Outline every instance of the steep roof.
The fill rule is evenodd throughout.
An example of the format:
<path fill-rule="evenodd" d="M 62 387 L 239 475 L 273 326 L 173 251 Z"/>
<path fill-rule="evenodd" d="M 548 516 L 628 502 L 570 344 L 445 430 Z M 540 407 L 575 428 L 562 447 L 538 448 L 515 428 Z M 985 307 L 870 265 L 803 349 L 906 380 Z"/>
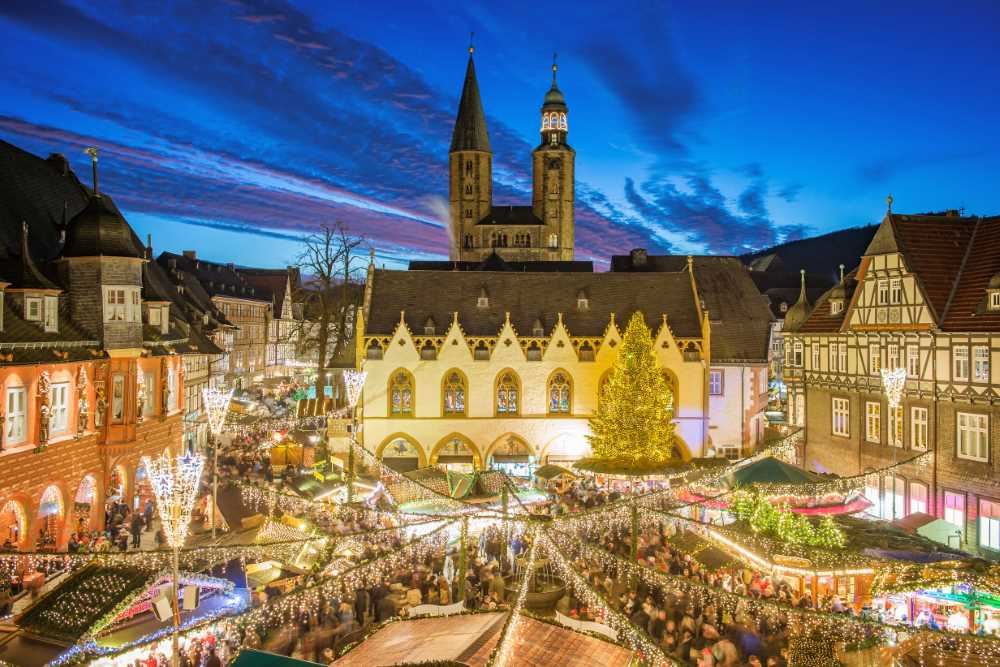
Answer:
<path fill-rule="evenodd" d="M 412 332 L 419 333 L 428 317 L 433 317 L 441 332 L 449 327 L 455 312 L 465 333 L 472 336 L 495 336 L 503 326 L 507 312 L 516 333 L 530 336 L 535 321 L 540 320 L 547 336 L 553 331 L 559 312 L 571 336 L 603 336 L 613 312 L 620 327 L 624 325 L 633 312 L 642 311 L 649 326 L 656 332 L 665 313 L 674 336 L 685 338 L 701 337 L 701 327 L 688 276 L 680 274 L 639 275 L 620 273 L 555 273 L 443 271 L 400 271 L 376 270 L 373 279 L 367 333 L 385 335 L 393 333 L 400 319 L 400 312 L 405 310 L 405 321 Z M 590 301 L 586 310 L 578 309 L 577 297 L 582 288 Z M 478 308 L 478 300 L 484 288 L 489 299 L 489 307 Z"/>
<path fill-rule="evenodd" d="M 552 261 L 527 261 L 505 260 L 495 253 L 482 260 L 451 260 L 411 260 L 409 264 L 409 270 L 460 271 L 503 271 L 526 272 L 576 272 L 593 273 L 593 262 L 580 260 Z"/>
<path fill-rule="evenodd" d="M 284 303 L 288 283 L 290 279 L 293 291 L 299 287 L 298 271 L 291 267 L 284 269 L 264 269 L 240 267 L 237 270 L 247 283 L 254 287 L 258 295 L 271 298 L 274 308 L 275 317 L 280 317 Z"/>
<path fill-rule="evenodd" d="M 848 268 L 855 267 L 879 227 L 875 224 L 840 230 L 818 236 L 791 241 L 742 256 L 743 261 L 757 268 L 756 260 L 771 255 L 780 260 L 778 268 L 771 262 L 763 261 L 760 271 L 773 272 L 776 268 L 780 271 L 782 266 L 795 271 L 795 281 L 797 285 L 797 269 L 804 268 L 808 271 L 808 281 L 810 285 L 819 283 L 813 274 L 823 278 L 824 282 L 831 284 L 839 279 L 839 264 L 843 264 Z M 768 287 L 778 286 L 771 283 Z"/>
<path fill-rule="evenodd" d="M 772 317 L 768 302 L 752 281 L 748 270 L 737 257 L 721 256 L 693 256 L 693 265 L 698 294 L 709 314 L 711 330 L 711 354 L 713 362 L 767 361 L 768 347 Z M 671 273 L 687 277 L 687 255 L 646 255 L 644 263 L 637 264 L 635 254 L 611 257 L 612 272 Z"/>
<path fill-rule="evenodd" d="M 796 329 L 797 333 L 835 333 L 840 331 L 847 313 L 849 304 L 857 287 L 857 278 L 858 268 L 845 275 L 843 284 L 839 284 L 826 292 L 817 300 L 813 309 L 806 320 Z M 839 297 L 842 290 L 845 307 L 838 313 L 831 313 L 830 299 L 835 296 Z"/>
<path fill-rule="evenodd" d="M 473 56 L 470 54 L 451 143 L 450 152 L 466 150 L 491 151 L 485 118 L 476 77 Z"/>
<path fill-rule="evenodd" d="M 956 331 L 1000 331 L 1000 314 L 985 310 L 986 289 L 991 278 L 1000 268 L 1000 216 L 988 217 L 960 216 L 955 212 L 950 213 L 911 215 L 888 213 L 866 255 L 874 255 L 898 251 L 902 253 L 908 269 L 915 275 L 941 329 Z"/>
<path fill-rule="evenodd" d="M 250 284 L 233 264 L 226 264 L 209 261 L 196 257 L 168 252 L 163 252 L 156 260 L 170 272 L 175 269 L 193 276 L 208 295 L 262 301 L 271 301 L 271 293 L 259 293 L 254 285 Z"/>
<path fill-rule="evenodd" d="M 82 210 L 70 220 L 66 234 L 66 239 L 60 254 L 63 258 L 105 256 L 143 258 L 144 253 L 139 245 L 135 243 L 134 233 L 119 211 L 105 196 L 92 195 Z"/>

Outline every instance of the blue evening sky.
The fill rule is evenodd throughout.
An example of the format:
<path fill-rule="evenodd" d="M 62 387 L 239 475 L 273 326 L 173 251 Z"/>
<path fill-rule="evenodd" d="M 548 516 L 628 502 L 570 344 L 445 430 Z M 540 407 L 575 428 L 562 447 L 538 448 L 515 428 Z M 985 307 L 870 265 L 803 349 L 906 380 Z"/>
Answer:
<path fill-rule="evenodd" d="M 384 263 L 447 256 L 447 148 L 466 63 L 469 32 L 475 31 L 476 65 L 493 148 L 496 203 L 529 203 L 530 150 L 538 142 L 539 106 L 549 84 L 552 52 L 559 52 L 559 82 L 570 106 L 570 141 L 577 151 L 577 255 L 604 264 L 610 254 L 641 245 L 660 252 L 740 253 L 797 237 L 880 220 L 889 191 L 899 212 L 917 212 L 963 207 L 971 214 L 1000 214 L 1000 50 L 997 45 L 1000 5 L 994 2 L 742 2 L 304 2 L 252 0 L 171 2 L 6 0 L 0 3 L 0 66 L 5 73 L 0 105 L 0 137 L 36 154 L 65 153 L 80 176 L 90 179 L 83 147 L 100 146 L 102 189 L 111 192 L 141 236 L 152 232 L 156 251 L 196 248 L 203 257 L 249 265 L 280 266 L 295 258 L 298 238 L 325 222 L 340 220 L 369 239 Z"/>

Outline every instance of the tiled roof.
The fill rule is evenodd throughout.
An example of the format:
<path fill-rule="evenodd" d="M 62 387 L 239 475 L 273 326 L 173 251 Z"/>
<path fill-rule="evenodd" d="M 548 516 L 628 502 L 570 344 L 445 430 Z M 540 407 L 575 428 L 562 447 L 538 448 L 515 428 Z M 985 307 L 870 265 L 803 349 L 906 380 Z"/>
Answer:
<path fill-rule="evenodd" d="M 1000 269 L 1000 217 L 965 217 L 953 214 L 906 215 L 891 213 L 886 216 L 866 255 L 871 255 L 894 251 L 893 244 L 903 254 L 907 267 L 915 276 L 941 329 L 951 331 L 1000 331 L 1000 314 L 985 310 L 986 289 L 991 279 Z"/>
<path fill-rule="evenodd" d="M 174 268 L 188 273 L 194 276 L 200 283 L 205 292 L 211 296 L 215 296 L 264 301 L 270 301 L 270 294 L 258 294 L 256 288 L 247 282 L 233 264 L 218 263 L 168 252 L 163 252 L 156 260 L 170 272 Z"/>
<path fill-rule="evenodd" d="M 106 256 L 138 258 L 143 257 L 143 251 L 132 230 L 120 213 L 106 197 L 96 195 L 90 197 L 85 208 L 70 220 L 66 233 L 66 239 L 60 254 L 64 257 L 83 257 Z"/>
<path fill-rule="evenodd" d="M 842 286 L 838 285 L 824 293 L 816 302 L 814 307 L 807 320 L 798 327 L 797 332 L 806 334 L 815 333 L 835 333 L 840 331 L 851 300 L 857 285 L 857 268 L 846 275 L 843 286 L 844 296 L 844 307 L 839 313 L 831 314 L 830 301 L 830 296 Z"/>
<path fill-rule="evenodd" d="M 557 313 L 562 313 L 564 323 L 572 336 L 603 336 L 612 313 L 622 328 L 634 311 L 642 311 L 649 326 L 656 332 L 665 313 L 675 337 L 700 338 L 701 328 L 689 278 L 686 274 L 476 272 L 468 271 L 399 271 L 377 270 L 374 274 L 366 333 L 385 335 L 393 333 L 404 310 L 407 325 L 414 334 L 420 334 L 428 317 L 434 318 L 440 335 L 449 328 L 455 311 L 465 334 L 473 336 L 495 336 L 503 326 L 507 312 L 518 335 L 530 336 L 535 320 L 540 320 L 547 336 L 556 325 Z M 582 289 L 589 301 L 587 310 L 579 310 L 577 300 Z M 478 308 L 478 300 L 484 289 L 489 299 L 488 307 Z"/>
<path fill-rule="evenodd" d="M 3 328 L 0 332 L 0 363 L 5 365 L 16 364 L 55 363 L 66 361 L 90 360 L 104 356 L 99 344 L 88 334 L 75 326 L 61 307 L 59 313 L 58 332 L 45 332 L 41 324 L 24 320 L 12 306 L 9 299 L 4 299 Z M 22 342 L 31 346 L 21 346 Z M 66 343 L 65 347 L 58 344 Z"/>
<path fill-rule="evenodd" d="M 711 361 L 766 361 L 772 318 L 768 302 L 754 284 L 747 269 L 738 258 L 722 256 L 693 256 L 695 278 L 699 294 L 709 314 L 711 330 Z M 635 267 L 632 255 L 612 256 L 612 271 L 683 275 L 687 281 L 687 257 L 682 255 L 647 255 L 644 264 Z"/>
<path fill-rule="evenodd" d="M 409 263 L 409 270 L 462 271 L 503 271 L 526 272 L 578 272 L 593 273 L 593 262 L 578 260 L 554 261 L 523 261 L 505 260 L 494 252 L 485 259 L 477 261 L 464 260 L 460 261 L 430 260 L 414 260 Z"/>
<path fill-rule="evenodd" d="M 247 283 L 254 287 L 257 294 L 262 297 L 270 298 L 273 304 L 276 317 L 281 315 L 288 281 L 291 277 L 293 294 L 299 286 L 299 277 L 298 270 L 290 267 L 285 269 L 264 269 L 239 267 L 237 270 Z"/>

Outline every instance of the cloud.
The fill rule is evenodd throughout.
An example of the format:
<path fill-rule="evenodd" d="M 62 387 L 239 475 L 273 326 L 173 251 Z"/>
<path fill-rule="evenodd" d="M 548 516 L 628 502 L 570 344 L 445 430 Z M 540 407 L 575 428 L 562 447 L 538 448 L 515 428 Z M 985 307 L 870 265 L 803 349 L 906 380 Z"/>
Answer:
<path fill-rule="evenodd" d="M 900 174 L 921 169 L 932 166 L 974 159 L 987 154 L 986 150 L 965 150 L 961 151 L 921 154 L 900 155 L 877 158 L 861 164 L 856 171 L 856 180 L 862 185 L 884 185 Z"/>
<path fill-rule="evenodd" d="M 801 183 L 792 183 L 783 187 L 778 191 L 777 196 L 789 203 L 794 203 L 797 199 L 803 187 Z"/>

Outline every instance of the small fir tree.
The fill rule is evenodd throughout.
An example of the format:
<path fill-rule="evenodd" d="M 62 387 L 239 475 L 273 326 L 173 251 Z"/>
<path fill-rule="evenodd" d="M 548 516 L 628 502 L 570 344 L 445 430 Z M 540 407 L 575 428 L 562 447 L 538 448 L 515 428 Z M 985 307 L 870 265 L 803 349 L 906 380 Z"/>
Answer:
<path fill-rule="evenodd" d="M 670 389 L 656 361 L 651 333 L 640 312 L 635 312 L 630 319 L 608 381 L 602 392 L 598 409 L 590 419 L 591 434 L 589 438 L 594 457 L 632 467 L 664 465 L 672 458 L 674 443 L 674 428 L 667 407 L 670 402 Z"/>

